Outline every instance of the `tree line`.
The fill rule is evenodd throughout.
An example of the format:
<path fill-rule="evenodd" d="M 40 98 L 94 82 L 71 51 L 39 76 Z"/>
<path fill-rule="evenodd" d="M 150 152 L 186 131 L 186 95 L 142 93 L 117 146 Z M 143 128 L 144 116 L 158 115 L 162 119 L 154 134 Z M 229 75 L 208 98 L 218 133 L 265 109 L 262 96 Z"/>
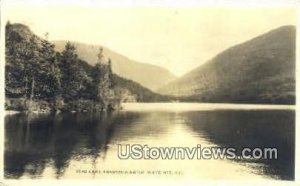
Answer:
<path fill-rule="evenodd" d="M 48 103 L 49 107 L 54 110 L 66 109 L 68 104 L 76 107 L 80 106 L 77 100 L 85 100 L 86 103 L 97 105 L 97 108 L 102 110 L 115 107 L 113 106 L 119 102 L 114 88 L 113 75 L 110 59 L 104 60 L 103 48 L 99 49 L 97 65 L 91 66 L 77 56 L 75 46 L 67 42 L 63 51 L 61 52 L 56 51 L 54 45 L 48 41 L 48 34 L 42 39 L 33 34 L 23 33 L 18 32 L 16 25 L 13 25 L 8 22 L 6 25 L 6 34 L 5 38 L 6 56 L 5 91 L 7 98 L 18 99 L 22 98 L 25 102 L 25 109 L 29 109 L 40 100 Z"/>

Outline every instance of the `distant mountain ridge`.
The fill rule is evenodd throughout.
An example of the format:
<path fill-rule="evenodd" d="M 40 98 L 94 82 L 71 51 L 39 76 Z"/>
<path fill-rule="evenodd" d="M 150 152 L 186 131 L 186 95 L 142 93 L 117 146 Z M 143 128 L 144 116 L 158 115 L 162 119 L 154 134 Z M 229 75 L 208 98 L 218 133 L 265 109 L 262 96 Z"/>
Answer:
<path fill-rule="evenodd" d="M 109 48 L 103 47 L 104 51 L 105 58 L 111 58 L 112 62 L 112 69 L 116 74 L 120 76 L 137 82 L 153 91 L 175 79 L 177 77 L 167 70 L 161 67 L 149 64 L 137 62 L 126 57 L 113 51 Z M 91 65 L 96 64 L 97 60 L 97 54 L 101 46 L 69 41 L 76 47 L 77 54 L 80 58 L 86 61 Z M 62 51 L 67 41 L 51 41 L 55 44 L 57 51 Z"/>
<path fill-rule="evenodd" d="M 43 39 L 39 37 L 32 32 L 29 27 L 23 24 L 16 23 L 12 24 L 9 23 L 9 26 L 6 26 L 6 62 L 5 66 L 6 70 L 6 98 L 19 98 L 21 94 L 25 91 L 24 87 L 24 83 L 21 82 L 24 80 L 23 71 L 24 61 L 20 60 L 18 56 L 12 56 L 11 51 L 15 52 L 19 46 L 27 46 L 31 39 L 34 38 L 34 42 L 38 43 L 38 48 L 35 50 L 41 50 L 41 44 Z M 154 101 L 160 102 L 170 100 L 174 97 L 164 96 L 156 93 L 134 81 L 126 78 L 121 77 L 112 70 L 113 74 L 112 80 L 114 85 L 114 87 L 120 96 L 125 101 L 149 102 Z M 94 66 L 81 59 L 79 55 L 79 59 L 77 62 L 78 67 L 88 75 L 92 75 Z M 7 84 L 12 85 L 7 87 Z M 97 52 L 99 48 L 96 48 Z M 78 50 L 75 51 L 78 52 Z"/>
<path fill-rule="evenodd" d="M 282 26 L 250 40 L 232 47 L 222 52 L 212 59 L 183 76 L 173 81 L 159 89 L 159 93 L 177 96 L 182 96 L 189 100 L 205 102 L 229 102 L 262 103 L 295 104 L 295 52 L 296 26 Z"/>
<path fill-rule="evenodd" d="M 183 76 L 174 80 L 174 76 L 168 75 L 168 71 L 162 68 L 156 66 L 135 62 L 104 47 L 104 55 L 108 58 L 112 58 L 113 72 L 116 74 L 114 79 L 117 87 L 128 90 L 130 96 L 134 96 L 137 101 L 147 102 L 160 101 L 173 101 L 177 100 L 184 101 L 209 102 L 248 103 L 294 104 L 295 104 L 295 68 L 296 26 L 284 26 L 261 35 L 250 40 L 227 49 L 202 65 Z M 40 43 L 42 40 L 32 32 L 26 25 L 20 24 L 12 24 L 10 28 L 11 43 L 5 47 L 14 51 L 14 46 L 25 39 L 28 43 L 31 37 L 35 37 L 36 42 Z M 89 45 L 78 43 L 74 43 L 80 58 L 84 60 L 81 63 L 82 68 L 89 70 L 96 61 L 96 56 L 100 46 Z M 142 86 L 148 79 L 148 85 L 155 89 L 169 81 L 171 81 L 158 90 L 158 94 Z M 54 43 L 59 51 L 63 50 L 65 41 L 58 41 Z M 6 68 L 11 68 L 12 62 L 17 64 L 19 61 L 7 60 Z M 123 78 L 126 73 L 132 77 Z M 118 73 L 124 73 L 125 72 L 120 78 Z M 86 64 L 85 59 L 91 60 Z M 163 96 L 159 94 L 169 95 Z"/>

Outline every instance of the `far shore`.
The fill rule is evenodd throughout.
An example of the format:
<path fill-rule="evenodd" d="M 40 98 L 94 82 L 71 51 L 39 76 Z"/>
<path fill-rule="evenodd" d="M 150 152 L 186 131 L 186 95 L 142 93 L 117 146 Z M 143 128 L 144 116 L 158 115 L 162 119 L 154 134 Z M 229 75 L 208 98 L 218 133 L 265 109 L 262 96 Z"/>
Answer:
<path fill-rule="evenodd" d="M 295 105 L 290 105 L 268 104 L 246 104 L 240 103 L 207 103 L 187 102 L 168 102 L 164 103 L 122 103 L 122 108 L 127 111 L 199 111 L 220 110 L 295 110 Z M 176 106 L 173 105 L 175 104 Z"/>
<path fill-rule="evenodd" d="M 21 111 L 13 110 L 5 110 L 5 115 L 11 115 L 21 113 Z"/>
<path fill-rule="evenodd" d="M 131 111 L 138 111 L 136 110 L 143 111 L 155 111 L 153 110 L 160 111 L 181 111 L 212 110 L 295 110 L 295 105 L 289 105 L 267 104 L 251 104 L 229 103 L 210 103 L 176 102 L 160 102 L 156 103 L 142 102 L 136 103 L 138 102 L 134 102 L 132 103 L 122 103 L 121 105 L 122 109 L 120 110 Z M 11 110 L 5 110 L 5 115 L 12 115 L 20 113 L 22 113 L 25 111 Z M 33 111 L 30 113 L 37 114 L 42 114 L 49 113 L 51 112 L 39 111 Z M 71 111 L 71 113 L 76 113 L 76 111 Z M 174 105 L 175 104 L 178 106 L 174 107 Z"/>

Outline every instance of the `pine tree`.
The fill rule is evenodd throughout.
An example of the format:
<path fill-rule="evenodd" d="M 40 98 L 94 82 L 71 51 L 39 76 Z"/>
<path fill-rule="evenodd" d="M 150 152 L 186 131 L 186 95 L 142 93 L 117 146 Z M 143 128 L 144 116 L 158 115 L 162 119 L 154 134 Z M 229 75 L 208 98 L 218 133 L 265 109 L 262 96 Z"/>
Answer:
<path fill-rule="evenodd" d="M 62 72 L 62 93 L 64 98 L 68 100 L 69 99 L 71 99 L 76 96 L 75 80 L 76 80 L 75 64 L 77 60 L 77 56 L 75 51 L 75 47 L 69 42 L 66 43 L 65 48 L 61 55 L 60 62 L 61 60 L 60 67 L 60 68 Z"/>
<path fill-rule="evenodd" d="M 111 73 L 112 75 L 111 68 L 111 60 L 108 61 L 108 64 L 105 64 L 103 50 L 103 48 L 101 47 L 98 54 L 97 55 L 97 59 L 98 57 L 97 63 L 94 68 L 93 73 L 94 84 L 96 92 L 95 95 L 95 100 L 99 101 L 102 105 L 102 109 L 106 109 L 111 104 L 112 94 Z"/>
<path fill-rule="evenodd" d="M 24 59 L 21 59 L 19 53 L 21 52 L 20 48 L 24 45 L 24 41 L 23 40 L 19 35 L 14 32 L 11 31 L 11 25 L 9 22 L 6 24 L 5 41 L 5 56 L 6 60 L 5 69 L 5 92 L 6 96 L 15 97 L 25 97 L 26 95 L 25 87 L 24 68 Z"/>
<path fill-rule="evenodd" d="M 41 98 L 44 99 L 50 99 L 54 106 L 54 110 L 58 109 L 57 108 L 58 101 L 61 100 L 61 72 L 58 66 L 59 61 L 58 60 L 58 55 L 55 51 L 55 46 L 48 41 L 48 33 L 45 34 L 45 39 L 41 41 L 41 45 L 40 49 L 41 57 L 39 67 L 39 75 L 42 85 L 40 90 L 41 92 Z"/>
<path fill-rule="evenodd" d="M 24 50 L 22 54 L 23 56 L 25 66 L 24 70 L 25 78 L 30 85 L 30 93 L 29 97 L 31 101 L 35 96 L 35 82 L 37 78 L 37 74 L 39 73 L 38 63 L 39 59 L 38 47 L 34 37 L 31 37 L 29 42 L 25 44 L 24 48 L 20 49 L 23 50 Z"/>
<path fill-rule="evenodd" d="M 61 63 L 60 68 L 62 72 L 62 82 L 63 86 L 62 86 L 64 98 L 68 100 L 74 100 L 82 98 L 82 92 L 84 92 L 86 88 L 85 84 L 88 80 L 89 78 L 87 72 L 79 66 L 80 59 L 78 57 L 76 53 L 76 49 L 75 46 L 68 42 L 66 45 L 64 50 L 61 55 L 60 60 Z"/>
<path fill-rule="evenodd" d="M 97 55 L 97 63 L 102 64 L 104 63 L 104 51 L 102 46 L 101 48 L 100 46 L 99 51 Z"/>
<path fill-rule="evenodd" d="M 112 66 L 112 62 L 110 58 L 108 60 L 108 71 L 110 84 L 110 88 L 113 88 L 114 86 L 113 77 Z"/>
<path fill-rule="evenodd" d="M 29 98 L 29 103 L 28 110 L 32 109 L 33 100 L 35 97 L 36 91 L 35 93 L 36 85 L 36 81 L 38 76 L 37 76 L 39 72 L 39 67 L 38 65 L 39 61 L 39 57 L 38 46 L 36 40 L 34 36 L 32 36 L 29 41 L 30 42 L 25 42 L 20 46 L 18 55 L 23 62 L 24 66 L 25 87 L 26 93 L 26 98 Z"/>

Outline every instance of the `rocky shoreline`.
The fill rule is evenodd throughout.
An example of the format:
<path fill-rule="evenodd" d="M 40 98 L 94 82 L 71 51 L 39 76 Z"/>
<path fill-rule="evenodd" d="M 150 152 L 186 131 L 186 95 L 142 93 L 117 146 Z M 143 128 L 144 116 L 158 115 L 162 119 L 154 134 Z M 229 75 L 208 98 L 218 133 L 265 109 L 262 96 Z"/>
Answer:
<path fill-rule="evenodd" d="M 22 112 L 37 113 L 48 113 L 71 112 L 91 112 L 108 111 L 117 110 L 121 108 L 121 106 L 119 102 L 115 101 L 113 101 L 106 103 L 106 105 L 90 100 L 86 100 L 80 99 L 75 101 L 63 102 L 64 101 L 56 102 L 51 102 L 43 100 L 30 100 L 22 98 L 18 98 L 10 99 L 7 98 L 5 101 L 5 109 L 8 114 L 13 114 Z"/>

